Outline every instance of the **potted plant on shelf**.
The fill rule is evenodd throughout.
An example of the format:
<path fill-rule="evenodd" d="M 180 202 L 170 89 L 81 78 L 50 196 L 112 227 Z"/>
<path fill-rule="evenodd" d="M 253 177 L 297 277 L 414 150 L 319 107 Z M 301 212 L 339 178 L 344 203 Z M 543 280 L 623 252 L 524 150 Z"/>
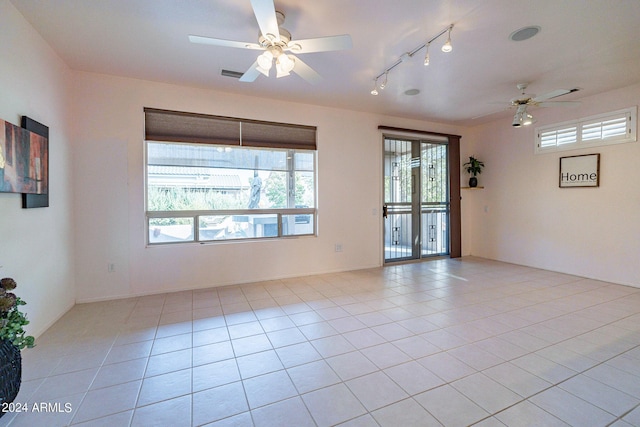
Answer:
<path fill-rule="evenodd" d="M 26 304 L 24 301 L 11 292 L 17 285 L 13 278 L 2 278 L 0 282 L 0 404 L 12 403 L 18 393 L 21 382 L 21 355 L 20 351 L 26 347 L 34 347 L 34 337 L 27 335 L 23 327 L 29 323 L 25 314 L 20 311 L 19 307 Z M 4 412 L 0 412 L 1 417 Z"/>
<path fill-rule="evenodd" d="M 478 182 L 476 175 L 481 173 L 484 166 L 484 163 L 472 156 L 469 156 L 469 161 L 463 164 L 464 167 L 466 167 L 466 172 L 472 175 L 469 180 L 469 187 L 477 187 Z"/>

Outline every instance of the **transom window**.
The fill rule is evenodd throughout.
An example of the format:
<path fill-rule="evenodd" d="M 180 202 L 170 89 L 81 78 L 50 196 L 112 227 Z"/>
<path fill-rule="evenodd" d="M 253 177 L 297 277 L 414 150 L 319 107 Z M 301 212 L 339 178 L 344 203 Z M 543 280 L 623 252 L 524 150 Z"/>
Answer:
<path fill-rule="evenodd" d="M 280 134 L 284 142 L 279 143 L 274 135 L 252 139 L 251 145 L 219 143 L 228 140 L 228 135 L 205 135 L 211 140 L 206 143 L 149 140 L 153 126 L 157 110 L 145 110 L 147 120 L 146 163 L 146 213 L 148 229 L 148 245 L 184 242 L 206 242 L 311 235 L 316 234 L 316 149 L 292 148 L 301 145 L 287 142 L 285 132 Z M 171 135 L 168 139 L 182 139 Z M 165 139 L 157 134 L 156 139 Z"/>
<path fill-rule="evenodd" d="M 560 151 L 628 142 L 633 142 L 637 140 L 636 134 L 637 106 L 632 108 L 564 123 L 542 127 L 536 129 L 536 153 L 542 153 L 552 151 Z"/>

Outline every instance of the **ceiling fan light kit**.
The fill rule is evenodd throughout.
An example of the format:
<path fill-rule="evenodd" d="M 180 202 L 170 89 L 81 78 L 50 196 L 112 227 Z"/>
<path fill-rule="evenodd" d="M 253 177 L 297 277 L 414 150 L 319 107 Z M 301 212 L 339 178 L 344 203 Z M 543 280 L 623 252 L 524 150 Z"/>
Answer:
<path fill-rule="evenodd" d="M 386 87 L 388 73 L 402 63 L 406 62 L 422 49 L 426 49 L 425 57 L 423 63 L 427 67 L 430 63 L 429 48 L 431 43 L 433 42 L 443 35 L 447 33 L 447 39 L 441 49 L 444 53 L 450 53 L 453 49 L 451 42 L 451 32 L 455 24 L 450 24 L 436 35 L 423 44 L 408 52 L 403 53 L 397 61 L 375 77 L 374 80 L 374 88 L 371 92 L 372 95 L 379 95 L 378 88 L 383 89 Z M 386 76 L 383 85 L 378 86 L 378 81 L 382 76 Z"/>
<path fill-rule="evenodd" d="M 257 60 L 259 67 L 260 67 L 266 71 L 267 71 L 267 75 L 272 65 L 272 61 L 274 57 L 271 51 L 267 50 L 262 54 L 258 56 Z"/>
<path fill-rule="evenodd" d="M 512 126 L 515 127 L 528 126 L 535 122 L 534 118 L 531 114 L 527 112 L 527 105 L 519 105 L 513 119 Z"/>
<path fill-rule="evenodd" d="M 276 11 L 272 0 L 250 0 L 260 30 L 257 43 L 240 42 L 201 36 L 190 35 L 189 40 L 193 43 L 257 50 L 264 51 L 240 78 L 241 82 L 253 82 L 261 74 L 268 77 L 275 61 L 276 78 L 289 76 L 292 71 L 311 84 L 316 84 L 322 79 L 320 75 L 293 53 L 300 54 L 350 49 L 352 45 L 351 37 L 347 35 L 341 35 L 293 41 L 290 32 L 282 27 L 285 17 L 284 13 Z"/>
<path fill-rule="evenodd" d="M 533 94 L 526 94 L 525 91 L 529 83 L 520 83 L 516 86 L 521 92 L 521 96 L 511 99 L 509 102 L 510 106 L 507 108 L 516 108 L 516 112 L 513 118 L 512 126 L 517 128 L 530 125 L 536 121 L 532 115 L 528 111 L 528 107 L 570 106 L 579 105 L 581 102 L 573 101 L 556 101 L 550 102 L 548 100 L 578 91 L 580 88 L 566 89 L 559 89 L 537 96 Z"/>

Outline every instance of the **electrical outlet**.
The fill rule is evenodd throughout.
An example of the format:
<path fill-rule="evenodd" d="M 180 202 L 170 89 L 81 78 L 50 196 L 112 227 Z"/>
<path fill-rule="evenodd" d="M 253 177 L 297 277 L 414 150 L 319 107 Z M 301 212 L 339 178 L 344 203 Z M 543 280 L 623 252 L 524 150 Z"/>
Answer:
<path fill-rule="evenodd" d="M 335 252 L 342 252 L 343 250 L 342 243 L 336 243 L 335 246 Z"/>

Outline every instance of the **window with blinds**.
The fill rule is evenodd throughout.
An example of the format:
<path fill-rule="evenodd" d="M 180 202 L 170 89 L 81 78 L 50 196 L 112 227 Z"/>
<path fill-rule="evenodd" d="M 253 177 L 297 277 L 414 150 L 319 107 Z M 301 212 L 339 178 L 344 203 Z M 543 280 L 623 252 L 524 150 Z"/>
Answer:
<path fill-rule="evenodd" d="M 561 146 L 567 144 L 572 144 L 577 142 L 577 127 L 575 126 L 565 128 L 541 132 L 539 138 L 540 138 L 539 147 L 543 148 L 552 147 L 556 147 Z"/>
<path fill-rule="evenodd" d="M 316 127 L 145 108 L 145 186 L 148 245 L 176 243 L 211 243 L 221 241 L 276 238 L 316 234 Z"/>
<path fill-rule="evenodd" d="M 627 109 L 601 115 L 584 118 L 576 121 L 543 127 L 536 129 L 536 153 L 541 153 L 555 151 L 562 151 L 574 149 L 620 143 L 633 142 L 637 140 L 636 130 L 637 112 L 637 106 Z"/>
<path fill-rule="evenodd" d="M 623 116 L 614 117 L 582 124 L 581 135 L 582 142 L 583 141 L 623 139 L 627 137 L 628 129 L 628 123 L 630 123 L 630 118 L 627 113 Z"/>

